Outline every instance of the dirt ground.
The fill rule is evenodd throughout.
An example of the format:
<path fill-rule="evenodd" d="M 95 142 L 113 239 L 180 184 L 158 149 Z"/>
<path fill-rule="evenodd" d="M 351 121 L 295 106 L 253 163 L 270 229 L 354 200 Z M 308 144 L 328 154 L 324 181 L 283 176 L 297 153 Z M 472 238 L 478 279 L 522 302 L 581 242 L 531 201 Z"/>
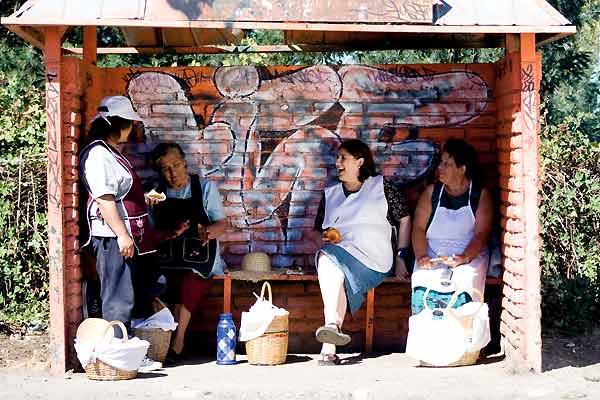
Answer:
<path fill-rule="evenodd" d="M 289 355 L 286 365 L 271 367 L 250 366 L 241 356 L 236 366 L 216 366 L 213 359 L 194 359 L 181 366 L 138 375 L 140 379 L 123 382 L 91 382 L 81 373 L 67 373 L 62 376 L 54 376 L 49 373 L 48 349 L 48 336 L 44 334 L 30 335 L 0 334 L 0 399 L 91 399 L 122 398 L 135 399 L 333 399 L 406 399 L 425 400 L 443 396 L 444 400 L 461 400 L 465 399 L 500 400 L 536 399 L 553 400 L 600 399 L 600 329 L 592 334 L 575 337 L 557 336 L 546 336 L 543 341 L 544 373 L 536 374 L 512 368 L 508 363 L 492 358 L 476 366 L 457 368 L 421 368 L 403 354 L 398 353 L 378 355 L 343 354 L 344 363 L 338 367 L 318 367 L 314 355 Z"/>

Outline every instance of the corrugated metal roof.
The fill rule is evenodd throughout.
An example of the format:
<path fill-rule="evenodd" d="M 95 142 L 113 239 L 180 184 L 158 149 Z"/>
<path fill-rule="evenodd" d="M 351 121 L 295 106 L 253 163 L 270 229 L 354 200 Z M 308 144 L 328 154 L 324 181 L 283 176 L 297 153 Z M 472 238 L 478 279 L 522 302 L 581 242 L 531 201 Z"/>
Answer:
<path fill-rule="evenodd" d="M 13 15 L 0 21 L 25 39 L 39 46 L 43 41 L 43 25 L 76 26 L 113 26 L 122 29 L 128 46 L 150 52 L 172 49 L 188 52 L 193 47 L 212 45 L 236 45 L 244 36 L 244 30 L 259 29 L 278 29 L 286 32 L 286 45 L 306 44 L 352 48 L 358 42 L 365 46 L 363 36 L 376 45 L 383 40 L 391 46 L 407 46 L 401 39 L 405 36 L 412 48 L 418 48 L 422 44 L 414 34 L 423 34 L 422 48 L 435 46 L 437 37 L 445 47 L 487 47 L 502 43 L 505 33 L 538 33 L 538 41 L 543 42 L 574 33 L 575 29 L 570 22 L 544 0 L 295 0 L 199 0 L 29 0 Z"/>

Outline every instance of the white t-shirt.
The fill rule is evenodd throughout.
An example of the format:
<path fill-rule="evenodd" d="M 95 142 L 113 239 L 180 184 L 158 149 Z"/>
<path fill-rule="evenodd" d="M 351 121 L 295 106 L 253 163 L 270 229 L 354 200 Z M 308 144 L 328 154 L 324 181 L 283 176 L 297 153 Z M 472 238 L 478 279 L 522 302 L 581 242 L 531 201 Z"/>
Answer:
<path fill-rule="evenodd" d="M 105 222 L 97 217 L 98 206 L 95 199 L 106 194 L 115 196 L 117 209 L 122 220 L 125 221 L 124 215 L 126 215 L 123 204 L 120 200 L 128 193 L 131 188 L 133 180 L 131 175 L 115 158 L 108 149 L 101 145 L 97 145 L 85 150 L 80 156 L 79 168 L 88 190 L 91 194 L 93 201 L 89 209 L 89 214 L 91 222 L 90 232 L 92 236 L 109 237 L 117 237 L 111 229 Z M 129 224 L 125 224 L 127 228 Z"/>

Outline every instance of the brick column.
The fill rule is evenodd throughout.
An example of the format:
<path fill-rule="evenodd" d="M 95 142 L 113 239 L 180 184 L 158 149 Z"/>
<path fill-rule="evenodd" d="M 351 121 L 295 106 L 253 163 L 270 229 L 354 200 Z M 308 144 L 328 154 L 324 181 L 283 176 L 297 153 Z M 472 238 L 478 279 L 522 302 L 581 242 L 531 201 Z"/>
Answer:
<path fill-rule="evenodd" d="M 65 242 L 65 286 L 66 318 L 67 356 L 67 368 L 76 367 L 78 363 L 73 346 L 77 328 L 82 319 L 81 262 L 79 252 L 79 192 L 77 163 L 78 145 L 82 120 L 81 110 L 82 82 L 80 78 L 80 61 L 76 57 L 63 58 L 62 66 L 63 70 L 62 80 L 63 84 L 63 128 L 64 132 L 63 153 L 63 181 L 65 220 L 63 235 Z"/>
<path fill-rule="evenodd" d="M 497 63 L 497 74 L 496 95 L 498 107 L 498 138 L 502 225 L 503 231 L 502 239 L 505 271 L 504 276 L 504 293 L 501 329 L 507 356 L 522 366 L 541 372 L 540 253 L 538 193 L 539 186 L 539 85 L 541 74 L 541 59 L 535 50 L 535 35 L 531 34 L 507 35 L 507 56 Z"/>

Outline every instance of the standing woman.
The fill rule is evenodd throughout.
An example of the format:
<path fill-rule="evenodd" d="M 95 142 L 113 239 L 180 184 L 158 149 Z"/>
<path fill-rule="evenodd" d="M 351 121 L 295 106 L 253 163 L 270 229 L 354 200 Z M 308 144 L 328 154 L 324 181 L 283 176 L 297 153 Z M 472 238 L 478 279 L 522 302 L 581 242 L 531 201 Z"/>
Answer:
<path fill-rule="evenodd" d="M 134 111 L 129 99 L 123 96 L 110 96 L 103 99 L 96 115 L 92 122 L 89 134 L 90 142 L 81 152 L 79 166 L 82 181 L 89 194 L 87 213 L 90 236 L 85 246 L 89 246 L 96 259 L 96 268 L 100 283 L 100 294 L 102 302 L 102 315 L 105 320 L 121 320 L 129 329 L 135 302 L 142 305 L 140 312 L 150 313 L 150 299 L 159 294 L 151 291 L 160 289 L 153 286 L 152 266 L 155 262 L 153 256 L 146 256 L 155 252 L 158 241 L 157 233 L 149 224 L 145 196 L 140 179 L 129 161 L 117 148 L 119 144 L 125 142 L 132 129 L 133 121 L 141 121 L 140 116 Z M 135 315 L 142 317 L 148 315 Z"/>
<path fill-rule="evenodd" d="M 450 138 L 443 147 L 441 162 L 438 168 L 439 182 L 426 188 L 419 200 L 416 208 L 412 235 L 413 247 L 416 260 L 411 282 L 413 293 L 413 313 L 420 312 L 424 290 L 428 288 L 442 293 L 457 289 L 472 296 L 474 288 L 484 293 L 486 275 L 489 259 L 487 244 L 491 231 L 493 216 L 493 204 L 489 192 L 474 176 L 477 170 L 477 155 L 474 148 L 462 140 Z M 448 271 L 447 264 L 453 273 L 451 279 L 455 284 L 450 289 L 444 288 L 441 280 Z M 432 259 L 440 257 L 451 257 L 444 265 L 433 263 Z"/>
<path fill-rule="evenodd" d="M 408 278 L 404 257 L 410 242 L 410 219 L 404 197 L 399 189 L 376 172 L 372 153 L 365 143 L 357 139 L 343 141 L 338 150 L 336 165 L 340 183 L 325 189 L 315 222 L 315 231 L 322 232 L 322 246 L 316 255 L 318 276 L 324 307 L 325 324 L 316 331 L 316 339 L 323 343 L 319 365 L 336 365 L 340 361 L 336 353 L 336 346 L 349 344 L 351 338 L 341 330 L 348 305 L 352 315 L 360 308 L 369 289 L 378 286 L 389 273 L 396 261 L 396 277 Z M 393 240 L 397 240 L 398 253 L 394 255 Z M 394 235 L 396 226 L 399 234 Z"/>

